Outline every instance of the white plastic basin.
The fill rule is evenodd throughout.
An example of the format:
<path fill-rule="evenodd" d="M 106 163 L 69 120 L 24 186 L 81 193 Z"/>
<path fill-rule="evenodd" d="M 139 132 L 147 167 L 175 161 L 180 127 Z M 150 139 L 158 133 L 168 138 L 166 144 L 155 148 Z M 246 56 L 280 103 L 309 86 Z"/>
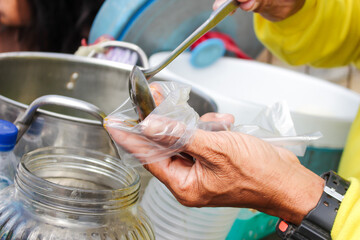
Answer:
<path fill-rule="evenodd" d="M 270 65 L 257 62 L 224 57 L 210 67 L 202 69 L 196 69 L 190 65 L 190 53 L 184 53 L 157 75 L 165 79 L 183 82 L 198 88 L 211 96 L 218 105 L 220 112 L 227 112 L 235 115 L 236 123 L 249 123 L 259 112 L 265 106 L 284 100 L 288 102 L 297 132 L 301 134 L 317 131 L 321 131 L 324 137 L 312 146 L 331 148 L 343 148 L 352 122 L 356 115 L 360 102 L 360 95 L 343 87 L 321 79 Z M 154 65 L 170 53 L 165 52 L 153 55 L 150 59 L 150 64 Z"/>

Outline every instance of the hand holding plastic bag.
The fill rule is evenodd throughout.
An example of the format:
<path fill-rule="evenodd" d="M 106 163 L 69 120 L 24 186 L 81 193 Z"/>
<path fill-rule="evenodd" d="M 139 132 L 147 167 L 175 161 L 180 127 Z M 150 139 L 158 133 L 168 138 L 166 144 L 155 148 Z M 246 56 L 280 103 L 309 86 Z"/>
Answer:
<path fill-rule="evenodd" d="M 231 129 L 239 131 L 250 130 L 254 134 L 277 143 L 281 140 L 283 144 L 297 142 L 302 144 L 311 139 L 307 137 L 287 136 L 284 141 L 279 135 L 283 132 L 288 132 L 293 130 L 286 117 L 280 120 L 276 117 L 280 112 L 281 117 L 287 116 L 281 104 L 266 110 L 254 122 L 263 122 L 262 126 L 254 125 L 232 127 L 233 117 L 227 114 L 223 115 L 214 113 L 205 114 L 200 120 L 194 111 L 187 105 L 186 88 L 177 88 L 173 82 L 168 89 L 168 95 L 164 97 L 160 105 L 141 123 L 137 124 L 130 117 L 132 111 L 124 105 L 107 119 L 105 126 L 122 151 L 121 157 L 130 165 L 143 164 L 155 176 L 167 186 L 180 203 L 186 206 L 195 207 L 209 206 L 216 207 L 242 207 L 253 208 L 298 224 L 309 211 L 314 208 L 322 192 L 323 186 L 323 180 L 318 176 L 302 166 L 297 158 L 292 152 L 264 141 L 257 137 L 239 132 L 231 131 Z M 184 152 L 194 157 L 195 161 L 190 161 L 179 156 L 177 152 Z"/>
<path fill-rule="evenodd" d="M 141 165 L 163 160 L 181 152 L 186 144 L 191 144 L 194 133 L 199 129 L 210 131 L 228 131 L 239 132 L 255 136 L 276 145 L 289 148 L 296 154 L 300 156 L 304 153 L 307 143 L 322 136 L 318 133 L 306 136 L 297 136 L 293 124 L 289 111 L 285 103 L 278 103 L 269 108 L 265 108 L 263 112 L 254 120 L 253 124 L 246 125 L 232 126 L 233 120 L 228 117 L 228 120 L 217 119 L 213 115 L 204 117 L 205 121 L 200 121 L 198 114 L 187 103 L 191 87 L 186 85 L 173 82 L 155 82 L 150 85 L 157 107 L 143 122 L 137 123 L 138 116 L 129 100 L 106 118 L 104 124 L 115 140 L 114 135 L 117 135 L 116 139 L 117 145 L 121 158 L 126 164 L 134 166 Z M 124 139 L 119 138 L 123 131 L 129 134 L 122 135 Z M 153 129 L 158 129 L 154 133 Z M 131 133 L 131 137 L 127 136 Z M 131 151 L 134 149 L 138 151 Z"/>
<path fill-rule="evenodd" d="M 228 131 L 221 131 L 213 132 L 197 129 L 192 132 L 191 138 L 178 149 L 172 149 L 173 155 L 178 151 L 184 152 L 194 157 L 197 161 L 191 162 L 177 155 L 162 158 L 162 161 L 154 161 L 149 156 L 163 153 L 163 149 L 170 148 L 179 141 L 186 130 L 186 125 L 175 120 L 154 115 L 150 115 L 144 122 L 141 135 L 126 131 L 120 131 L 116 129 L 108 129 L 114 140 L 118 143 L 129 153 L 137 157 L 144 166 L 149 171 L 167 186 L 180 203 L 186 206 L 195 207 L 209 206 L 214 207 L 242 207 L 253 208 L 282 218 L 295 223 L 299 223 L 309 210 L 315 207 L 323 187 L 323 180 L 315 174 L 301 165 L 293 153 L 283 148 L 277 147 L 260 139 L 243 133 Z M 226 126 L 232 119 L 231 115 L 222 115 L 210 113 L 203 116 L 201 120 L 210 121 L 214 126 L 218 121 L 220 126 Z M 145 137 L 153 144 L 144 144 L 143 139 L 138 137 Z M 315 202 L 310 200 L 315 198 Z M 294 209 L 295 205 L 299 209 Z"/>
<path fill-rule="evenodd" d="M 121 134 L 121 132 L 131 133 L 131 144 L 132 144 L 143 151 L 129 151 L 127 146 L 125 146 L 121 143 L 117 145 L 121 158 L 126 164 L 134 166 L 163 160 L 179 152 L 183 145 L 188 142 L 196 129 L 199 121 L 199 116 L 187 103 L 190 91 L 190 87 L 170 82 L 162 83 L 155 82 L 150 85 L 156 103 L 160 105 L 141 123 L 137 123 L 138 116 L 129 100 L 106 118 L 104 124 L 107 130 L 113 134 Z M 153 136 L 153 139 L 147 137 L 144 133 L 152 119 L 158 116 L 162 116 L 157 123 L 154 122 L 150 123 L 154 126 L 159 123 L 163 128 L 162 131 Z M 159 138 L 165 138 L 168 136 L 172 136 L 172 142 L 166 146 L 160 144 L 153 140 Z M 161 123 L 162 118 L 165 122 L 169 119 L 177 120 L 168 125 Z M 114 129 L 121 131 L 110 131 Z M 123 140 L 129 142 L 129 139 Z M 146 162 L 142 161 L 146 158 Z"/>

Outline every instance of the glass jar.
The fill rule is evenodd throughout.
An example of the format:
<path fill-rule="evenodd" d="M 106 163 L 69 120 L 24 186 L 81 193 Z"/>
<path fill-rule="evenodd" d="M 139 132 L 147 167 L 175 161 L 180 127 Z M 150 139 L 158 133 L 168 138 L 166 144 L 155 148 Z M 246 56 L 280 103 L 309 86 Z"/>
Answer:
<path fill-rule="evenodd" d="M 150 222 L 138 204 L 140 183 L 138 174 L 134 169 L 121 165 L 116 158 L 93 151 L 81 149 L 61 148 L 42 148 L 24 155 L 18 167 L 14 185 L 8 187 L 0 191 L 0 239 L 107 239 L 155 239 Z"/>

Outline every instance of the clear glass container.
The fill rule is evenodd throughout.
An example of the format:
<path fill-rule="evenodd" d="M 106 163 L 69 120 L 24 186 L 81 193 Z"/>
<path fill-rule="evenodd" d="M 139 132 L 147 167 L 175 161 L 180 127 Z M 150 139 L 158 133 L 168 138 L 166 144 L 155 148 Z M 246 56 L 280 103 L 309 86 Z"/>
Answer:
<path fill-rule="evenodd" d="M 138 174 L 134 169 L 121 165 L 118 159 L 91 150 L 64 148 L 42 148 L 24 155 L 19 165 L 15 179 L 15 184 L 0 191 L 0 239 L 81 239 L 155 239 L 150 222 L 138 204 L 140 183 Z"/>
<path fill-rule="evenodd" d="M 14 179 L 16 166 L 17 166 L 17 161 L 15 156 L 12 150 L 6 152 L 0 151 L 0 190 L 12 184 Z"/>

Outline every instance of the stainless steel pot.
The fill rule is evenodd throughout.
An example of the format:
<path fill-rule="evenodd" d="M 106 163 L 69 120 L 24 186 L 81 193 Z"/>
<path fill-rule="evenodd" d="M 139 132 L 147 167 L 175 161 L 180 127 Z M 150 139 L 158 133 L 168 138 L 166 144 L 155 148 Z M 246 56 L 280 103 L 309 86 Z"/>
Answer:
<path fill-rule="evenodd" d="M 64 54 L 19 52 L 21 53 L 12 53 L 0 54 L 0 118 L 14 122 L 33 100 L 43 95 L 54 94 L 75 98 L 94 104 L 107 114 L 116 109 L 122 102 L 128 98 L 127 81 L 131 70 L 131 66 L 103 60 L 80 57 Z M 117 155 L 109 136 L 103 128 L 100 121 L 90 117 L 90 115 L 81 113 L 78 109 L 72 110 L 68 108 L 52 108 L 39 109 L 34 117 L 35 121 L 42 122 L 41 143 L 42 147 L 49 146 L 81 147 L 100 151 L 115 156 Z M 208 97 L 195 89 L 192 90 L 189 103 L 200 114 L 217 110 L 215 103 Z M 163 80 L 155 78 L 153 80 Z M 60 101 L 57 105 L 62 105 Z"/>

